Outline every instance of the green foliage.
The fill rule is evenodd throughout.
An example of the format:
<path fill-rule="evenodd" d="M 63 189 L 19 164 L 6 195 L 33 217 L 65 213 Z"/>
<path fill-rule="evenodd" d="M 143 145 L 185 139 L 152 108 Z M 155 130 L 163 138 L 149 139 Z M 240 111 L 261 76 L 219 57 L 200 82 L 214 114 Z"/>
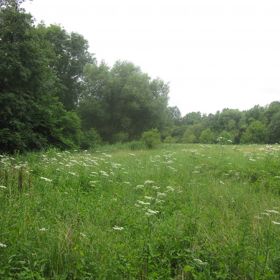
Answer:
<path fill-rule="evenodd" d="M 69 33 L 60 26 L 39 24 L 35 26 L 31 15 L 26 13 L 20 6 L 25 0 L 2 0 L 0 4 L 0 58 L 0 152 L 10 152 L 43 149 L 49 146 L 54 146 L 64 149 L 80 147 L 86 148 L 95 147 L 102 139 L 107 143 L 123 143 L 140 139 L 143 132 L 156 128 L 166 143 L 180 142 L 187 143 L 276 143 L 280 141 L 280 102 L 276 101 L 265 107 L 256 106 L 246 112 L 233 109 L 225 109 L 214 114 L 205 115 L 200 112 L 191 112 L 182 117 L 178 107 L 168 107 L 169 85 L 160 79 L 152 79 L 138 67 L 128 61 L 118 61 L 110 68 L 103 62 L 98 64 L 88 50 L 88 42 L 82 35 L 73 32 Z"/>
<path fill-rule="evenodd" d="M 237 148 L 231 146 L 203 145 L 162 145 L 156 150 L 143 149 L 131 151 L 128 143 L 99 147 L 97 152 L 58 151 L 54 149 L 44 152 L 0 157 L 0 214 L 1 218 L 0 235 L 0 279 L 222 279 L 280 279 L 279 265 L 280 255 L 279 214 L 280 192 L 279 185 L 280 145 L 243 145 Z"/>
<path fill-rule="evenodd" d="M 195 143 L 199 142 L 199 140 L 201 133 L 203 129 L 203 126 L 199 123 L 198 123 L 191 125 L 187 126 L 187 127 L 184 133 L 182 140 L 183 143 Z"/>
<path fill-rule="evenodd" d="M 66 111 L 65 107 L 59 100 L 60 88 L 58 85 L 58 74 L 57 69 L 51 67 L 57 56 L 52 46 L 51 42 L 47 41 L 42 34 L 42 27 L 38 28 L 34 27 L 32 17 L 17 6 L 15 5 L 9 5 L 0 10 L 0 38 L 1 40 L 0 51 L 1 60 L 0 65 L 0 88 L 1 92 L 0 97 L 0 151 L 5 152 L 23 151 L 33 149 L 41 149 L 51 145 L 55 145 L 62 148 L 71 148 L 79 146 L 80 138 L 80 120 L 75 112 Z M 72 70 L 72 75 L 77 75 Z"/>
<path fill-rule="evenodd" d="M 127 132 L 121 131 L 119 132 L 115 134 L 114 133 L 113 142 L 118 143 L 118 142 L 121 143 L 128 142 L 129 138 L 129 136 Z"/>
<path fill-rule="evenodd" d="M 73 32 L 69 34 L 62 27 L 55 25 L 51 25 L 47 27 L 41 23 L 37 28 L 41 40 L 45 42 L 50 50 L 50 65 L 56 74 L 56 86 L 58 89 L 58 93 L 59 99 L 67 110 L 72 110 L 76 109 L 83 87 L 83 73 L 84 68 L 87 63 L 92 63 L 93 59 L 88 51 L 88 42 L 84 39 L 82 35 Z"/>
<path fill-rule="evenodd" d="M 165 128 L 172 118 L 169 114 L 167 103 L 168 87 L 162 80 L 151 80 L 149 76 L 141 71 L 142 70 L 131 63 L 118 61 L 111 69 L 103 62 L 99 65 L 93 64 L 85 66 L 85 85 L 81 100 L 79 107 L 79 114 L 82 120 L 82 124 L 85 129 L 89 129 L 91 127 L 95 127 L 105 141 L 111 142 L 126 141 L 138 139 L 144 131 L 155 127 L 161 130 Z"/>
<path fill-rule="evenodd" d="M 241 138 L 241 143 L 265 143 L 266 135 L 267 135 L 265 125 L 259 121 L 255 120 L 256 121 L 252 121 L 244 133 Z"/>
<path fill-rule="evenodd" d="M 279 106 L 279 111 L 276 111 L 271 117 L 270 124 L 269 122 L 268 129 L 268 135 L 269 143 L 279 143 L 280 141 L 280 108 Z"/>
<path fill-rule="evenodd" d="M 217 143 L 225 145 L 226 144 L 232 144 L 233 142 L 233 136 L 230 132 L 226 131 L 222 131 L 218 137 L 217 139 Z"/>
<path fill-rule="evenodd" d="M 137 141 L 135 140 L 128 143 L 128 148 L 132 150 L 142 150 L 146 148 L 144 143 L 142 142 L 144 141 Z"/>
<path fill-rule="evenodd" d="M 186 130 L 183 136 L 182 141 L 184 143 L 196 143 L 197 141 L 196 137 L 192 131 L 190 130 Z"/>
<path fill-rule="evenodd" d="M 96 130 L 97 129 L 91 128 L 83 133 L 81 139 L 81 143 L 80 145 L 82 149 L 93 149 L 101 145 L 102 141 L 101 137 L 100 136 Z"/>
<path fill-rule="evenodd" d="M 1 40 L 0 51 L 1 60 L 0 67 L 0 86 L 1 90 L 0 101 L 0 106 L 2 109 L 0 115 L 0 133 L 1 137 L 0 142 L 0 151 L 10 151 L 32 149 L 39 149 L 47 145 L 52 141 L 58 141 L 55 137 L 56 131 L 59 124 L 59 118 L 64 116 L 65 112 L 63 108 L 56 98 L 55 76 L 48 64 L 48 50 L 43 47 L 43 42 L 38 39 L 37 30 L 33 27 L 31 16 L 12 7 L 0 10 L 0 36 Z"/>
<path fill-rule="evenodd" d="M 158 130 L 156 129 L 151 129 L 151 130 L 143 132 L 142 137 L 143 138 L 141 138 L 145 145 L 148 149 L 152 149 L 156 147 L 161 143 L 160 134 Z"/>
<path fill-rule="evenodd" d="M 175 143 L 176 143 L 176 139 L 175 138 L 171 136 L 167 136 L 164 140 L 164 143 L 170 143 L 168 144 Z"/>
<path fill-rule="evenodd" d="M 199 140 L 201 140 L 198 142 L 203 143 L 210 143 L 208 144 L 214 143 L 216 142 L 216 138 L 215 134 L 211 131 L 212 130 L 208 128 L 208 129 L 203 130 L 200 136 Z"/>

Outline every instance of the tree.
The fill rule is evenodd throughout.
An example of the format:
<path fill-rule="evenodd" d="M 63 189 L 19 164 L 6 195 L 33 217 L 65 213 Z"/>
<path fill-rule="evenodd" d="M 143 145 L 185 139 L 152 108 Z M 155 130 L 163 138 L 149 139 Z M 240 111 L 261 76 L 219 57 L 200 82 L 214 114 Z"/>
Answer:
<path fill-rule="evenodd" d="M 168 122 L 169 115 L 168 110 L 168 85 L 159 79 L 153 80 L 138 67 L 131 63 L 118 61 L 110 70 L 103 62 L 99 65 L 93 64 L 85 66 L 85 86 L 81 101 L 79 105 L 79 113 L 82 119 L 82 124 L 85 129 L 96 128 L 104 140 L 111 142 L 129 140 L 140 138 L 143 132 L 153 128 L 157 128 L 162 131 Z"/>
<path fill-rule="evenodd" d="M 38 26 L 38 32 L 40 32 L 41 40 L 44 40 L 48 45 L 51 50 L 50 55 L 50 64 L 56 74 L 57 80 L 56 86 L 59 92 L 59 98 L 66 110 L 72 110 L 76 109 L 81 97 L 82 88 L 84 76 L 84 68 L 87 63 L 93 63 L 94 59 L 88 51 L 88 43 L 83 36 L 77 33 L 67 33 L 62 27 L 55 25 L 51 25 L 47 27 L 42 24 Z"/>
<path fill-rule="evenodd" d="M 200 112 L 192 112 L 187 114 L 183 117 L 182 122 L 185 125 L 191 125 L 196 124 L 200 122 L 201 122 L 202 118 L 202 116 Z"/>
<path fill-rule="evenodd" d="M 20 9 L 20 5 L 26 1 L 27 0 L 0 0 L 0 8 L 12 8 L 18 11 Z"/>
<path fill-rule="evenodd" d="M 210 144 L 215 142 L 216 140 L 215 134 L 211 131 L 212 130 L 208 128 L 204 130 L 201 133 L 199 140 L 200 143 L 206 143 Z"/>
<path fill-rule="evenodd" d="M 50 63 L 49 56 L 50 49 L 47 48 L 45 42 L 41 40 L 36 28 L 33 25 L 32 17 L 17 6 L 8 5 L 0 9 L 0 58 L 1 56 L 0 66 L 0 151 L 10 151 L 32 149 L 38 149 L 53 143 L 69 146 L 62 137 L 65 129 L 71 127 L 71 124 L 66 124 L 64 118 L 69 117 L 62 105 L 57 98 L 58 92 L 56 86 L 56 77 L 53 69 L 49 67 Z M 78 124 L 76 129 L 79 129 Z"/>
<path fill-rule="evenodd" d="M 277 113 L 276 111 L 271 118 L 270 122 L 268 126 L 268 142 L 273 144 L 275 143 L 279 143 L 280 141 L 280 109 Z"/>
<path fill-rule="evenodd" d="M 241 138 L 241 143 L 265 143 L 266 137 L 266 132 L 265 125 L 259 121 L 257 120 L 253 121 L 252 121 L 244 133 Z"/>

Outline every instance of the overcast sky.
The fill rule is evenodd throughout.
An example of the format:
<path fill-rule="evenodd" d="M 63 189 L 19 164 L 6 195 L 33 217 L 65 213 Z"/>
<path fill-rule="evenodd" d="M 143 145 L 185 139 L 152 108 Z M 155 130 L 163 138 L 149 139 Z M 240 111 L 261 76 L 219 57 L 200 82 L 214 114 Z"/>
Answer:
<path fill-rule="evenodd" d="M 265 105 L 280 98 L 280 0 L 274 0 L 116 0 L 35 0 L 24 5 L 27 11 L 31 12 L 38 22 L 42 20 L 47 24 L 55 23 L 60 24 L 68 31 L 73 31 L 81 34 L 88 40 L 90 48 L 99 62 L 103 59 L 111 66 L 118 60 L 128 60 L 139 66 L 153 78 L 159 77 L 170 84 L 170 105 L 177 105 L 183 114 L 193 111 L 200 111 L 204 113 L 215 112 L 224 108 L 248 109 L 257 104 Z"/>

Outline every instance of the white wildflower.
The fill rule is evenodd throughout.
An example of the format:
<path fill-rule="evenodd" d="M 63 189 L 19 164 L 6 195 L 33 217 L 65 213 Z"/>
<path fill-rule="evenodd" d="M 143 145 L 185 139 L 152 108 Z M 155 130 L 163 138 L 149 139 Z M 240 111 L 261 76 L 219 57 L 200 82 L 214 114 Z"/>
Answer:
<path fill-rule="evenodd" d="M 102 155 L 108 158 L 111 158 L 113 156 L 105 153 L 102 153 Z"/>
<path fill-rule="evenodd" d="M 68 173 L 73 176 L 77 176 L 78 175 L 74 172 L 70 172 L 70 170 Z"/>
<path fill-rule="evenodd" d="M 144 196 L 144 198 L 148 200 L 152 200 L 153 198 L 149 196 Z"/>
<path fill-rule="evenodd" d="M 274 214 L 279 214 L 279 211 L 275 210 L 265 210 L 265 212 L 266 212 Z"/>
<path fill-rule="evenodd" d="M 167 186 L 166 188 L 168 192 L 169 191 L 174 192 L 175 189 L 171 186 Z"/>
<path fill-rule="evenodd" d="M 147 212 L 145 213 L 148 217 L 149 216 L 155 215 L 159 213 L 159 211 L 154 210 L 150 209 L 147 209 Z"/>
<path fill-rule="evenodd" d="M 261 213 L 259 214 L 261 215 L 270 216 L 270 214 L 268 213 L 263 212 Z"/>
<path fill-rule="evenodd" d="M 271 222 L 276 225 L 280 225 L 280 222 L 274 221 Z"/>
<path fill-rule="evenodd" d="M 207 265 L 207 262 L 203 262 L 202 260 L 198 259 L 194 259 L 195 262 L 200 265 Z"/>
<path fill-rule="evenodd" d="M 86 236 L 86 234 L 85 234 L 81 232 L 80 231 L 80 235 L 85 238 Z"/>
<path fill-rule="evenodd" d="M 140 189 L 144 188 L 144 185 L 138 185 L 134 188 L 136 189 Z"/>
<path fill-rule="evenodd" d="M 0 242 L 0 248 L 6 248 L 8 246 L 5 244 Z"/>
<path fill-rule="evenodd" d="M 167 166 L 167 168 L 171 169 L 173 171 L 177 171 L 177 169 L 175 169 L 175 168 L 171 166 Z"/>
<path fill-rule="evenodd" d="M 109 174 L 106 172 L 102 170 L 101 169 L 100 174 L 106 177 L 109 177 Z"/>
<path fill-rule="evenodd" d="M 44 228 L 41 228 L 38 230 L 44 232 L 48 230 L 49 229 L 47 229 L 43 227 Z"/>
<path fill-rule="evenodd" d="M 150 202 L 146 202 L 139 200 L 137 200 L 137 203 L 141 205 L 150 205 Z"/>
<path fill-rule="evenodd" d="M 220 180 L 220 182 L 219 180 L 220 184 L 224 185 L 225 183 L 224 182 Z"/>
<path fill-rule="evenodd" d="M 48 178 L 44 177 L 41 177 L 39 178 L 47 182 L 52 182 L 52 180 Z"/>
<path fill-rule="evenodd" d="M 0 185 L 0 189 L 7 189 L 7 187 L 2 185 Z"/>
<path fill-rule="evenodd" d="M 166 195 L 166 193 L 158 192 L 157 191 L 157 196 L 160 197 L 165 197 Z"/>
<path fill-rule="evenodd" d="M 113 228 L 113 229 L 117 231 L 121 231 L 125 228 L 124 227 L 120 227 L 115 225 Z"/>
<path fill-rule="evenodd" d="M 151 180 L 146 180 L 144 183 L 144 185 L 149 184 L 153 184 L 155 182 Z"/>
<path fill-rule="evenodd" d="M 129 155 L 135 157 L 136 155 L 132 153 L 129 153 Z"/>
<path fill-rule="evenodd" d="M 154 185 L 153 187 L 152 185 L 152 189 L 157 190 L 161 188 L 159 187 Z"/>

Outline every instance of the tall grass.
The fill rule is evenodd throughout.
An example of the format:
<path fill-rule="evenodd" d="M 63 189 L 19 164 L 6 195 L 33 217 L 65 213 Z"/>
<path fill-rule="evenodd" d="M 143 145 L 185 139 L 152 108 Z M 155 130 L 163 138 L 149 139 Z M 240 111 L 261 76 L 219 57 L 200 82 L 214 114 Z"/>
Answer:
<path fill-rule="evenodd" d="M 153 150 L 138 150 L 103 148 L 96 152 L 61 152 L 53 150 L 43 153 L 33 153 L 15 157 L 1 156 L 0 183 L 0 279 L 280 279 L 280 146 L 173 145 L 168 144 Z"/>

